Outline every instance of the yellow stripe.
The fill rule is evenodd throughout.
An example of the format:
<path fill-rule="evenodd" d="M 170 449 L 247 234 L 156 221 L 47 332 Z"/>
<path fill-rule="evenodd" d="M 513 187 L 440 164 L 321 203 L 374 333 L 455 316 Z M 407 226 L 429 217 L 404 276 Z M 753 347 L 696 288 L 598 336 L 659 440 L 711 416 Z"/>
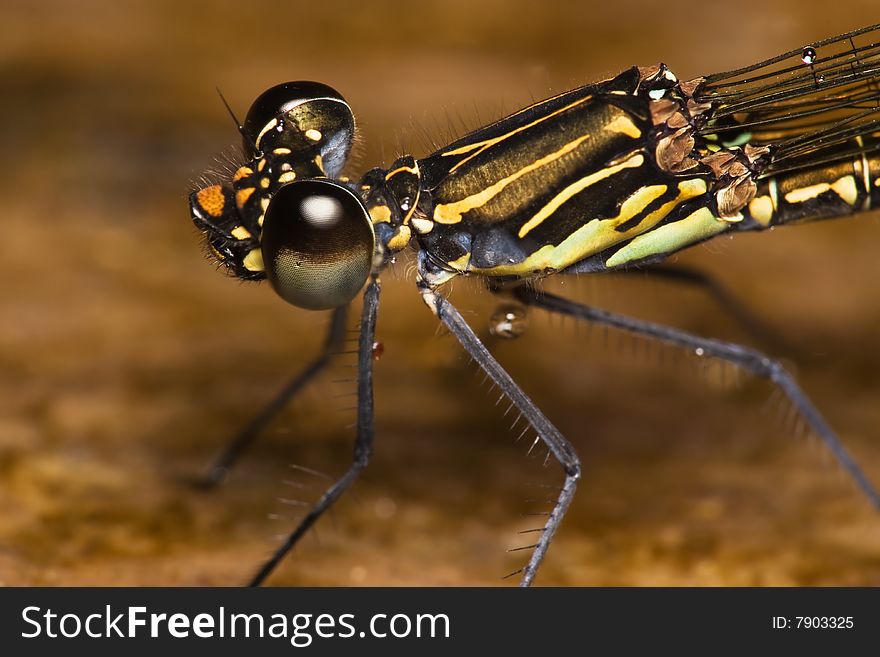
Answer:
<path fill-rule="evenodd" d="M 476 151 L 455 165 L 450 170 L 450 174 L 470 160 L 494 145 L 518 133 L 541 123 L 570 109 L 591 100 L 593 96 L 587 96 L 561 108 L 547 115 L 541 117 L 525 125 L 519 127 L 505 134 L 486 140 L 469 144 L 449 151 L 443 152 L 441 156 L 446 156 L 464 154 L 476 149 Z"/>
<path fill-rule="evenodd" d="M 433 219 L 437 222 L 443 224 L 452 224 L 460 222 L 464 213 L 473 209 L 481 207 L 498 194 L 507 186 L 524 175 L 541 167 L 567 154 L 579 146 L 590 135 L 583 135 L 554 152 L 539 159 L 524 167 L 507 177 L 500 180 L 477 193 L 455 202 L 434 206 Z"/>
<path fill-rule="evenodd" d="M 831 189 L 831 184 L 824 182 L 813 185 L 797 189 L 785 194 L 784 199 L 790 203 L 801 203 L 817 197 L 823 193 Z"/>
<path fill-rule="evenodd" d="M 678 183 L 679 192 L 678 196 L 646 216 L 638 225 L 624 232 L 617 231 L 616 227 L 625 221 L 623 209 L 620 216 L 604 220 L 596 219 L 588 221 L 558 245 L 545 245 L 521 262 L 510 265 L 500 265 L 489 268 L 472 268 L 473 272 L 493 276 L 533 274 L 547 270 L 556 271 L 563 269 L 589 256 L 650 229 L 661 221 L 680 203 L 690 198 L 706 193 L 706 183 L 701 179 L 688 179 Z M 639 195 L 635 193 L 631 198 Z"/>
<path fill-rule="evenodd" d="M 389 172 L 385 176 L 385 181 L 389 180 L 395 175 L 401 172 L 406 172 L 411 173 L 415 175 L 419 175 L 419 171 L 418 166 L 412 167 L 402 166 L 398 168 Z"/>
<path fill-rule="evenodd" d="M 652 255 L 669 253 L 689 244 L 714 236 L 728 229 L 730 224 L 724 221 L 720 221 L 706 208 L 701 208 L 683 219 L 670 223 L 638 236 L 611 256 L 605 264 L 608 268 L 643 259 Z"/>
<path fill-rule="evenodd" d="M 521 238 L 525 237 L 531 230 L 539 225 L 569 199 L 586 188 L 627 168 L 635 168 L 640 166 L 645 162 L 642 154 L 637 154 L 617 165 L 603 168 L 571 184 L 561 191 L 520 228 L 518 235 Z"/>
<path fill-rule="evenodd" d="M 845 176 L 840 178 L 833 183 L 820 183 L 794 190 L 785 195 L 785 200 L 790 203 L 799 203 L 807 201 L 817 197 L 823 193 L 829 191 L 833 191 L 845 202 L 850 205 L 854 205 L 857 199 L 857 190 L 854 176 Z"/>
<path fill-rule="evenodd" d="M 635 139 L 640 138 L 642 133 L 629 117 L 625 115 L 619 115 L 607 124 L 603 129 L 624 134 Z"/>

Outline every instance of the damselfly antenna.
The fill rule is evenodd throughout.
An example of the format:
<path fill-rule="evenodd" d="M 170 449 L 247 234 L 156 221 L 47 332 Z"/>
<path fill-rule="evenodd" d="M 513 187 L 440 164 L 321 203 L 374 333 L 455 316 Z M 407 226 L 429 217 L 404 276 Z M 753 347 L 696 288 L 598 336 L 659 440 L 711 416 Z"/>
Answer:
<path fill-rule="evenodd" d="M 220 87 L 215 87 L 216 91 L 230 116 L 233 120 L 239 133 L 240 133 L 245 142 L 248 152 L 256 154 L 258 153 L 258 149 L 252 138 L 247 133 L 219 88 Z"/>

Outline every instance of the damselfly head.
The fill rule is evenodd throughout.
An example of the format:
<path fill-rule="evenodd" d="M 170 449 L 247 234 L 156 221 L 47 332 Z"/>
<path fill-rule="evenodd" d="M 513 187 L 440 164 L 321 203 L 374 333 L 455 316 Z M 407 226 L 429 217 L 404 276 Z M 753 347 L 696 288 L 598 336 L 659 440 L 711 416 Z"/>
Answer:
<path fill-rule="evenodd" d="M 307 309 L 330 309 L 346 304 L 356 296 L 370 275 L 375 250 L 375 235 L 370 217 L 362 202 L 352 191 L 340 184 L 326 179 L 292 181 L 280 188 L 269 203 L 263 222 L 261 246 L 266 275 L 275 291 L 289 303 Z"/>
<path fill-rule="evenodd" d="M 335 177 L 341 172 L 352 147 L 355 131 L 354 116 L 349 106 L 340 93 L 325 84 L 309 81 L 298 81 L 279 84 L 270 88 L 257 97 L 247 114 L 242 127 L 245 151 L 252 157 L 282 149 L 311 160 L 317 158 L 318 167 L 329 177 Z"/>

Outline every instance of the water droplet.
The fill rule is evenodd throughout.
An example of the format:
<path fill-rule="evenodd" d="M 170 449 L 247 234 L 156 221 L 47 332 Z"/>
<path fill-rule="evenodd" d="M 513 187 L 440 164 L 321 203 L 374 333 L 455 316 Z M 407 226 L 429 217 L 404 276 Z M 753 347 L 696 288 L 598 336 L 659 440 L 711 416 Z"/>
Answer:
<path fill-rule="evenodd" d="M 818 77 L 817 75 L 817 82 L 821 83 L 825 81 L 825 77 L 823 75 L 819 75 Z"/>
<path fill-rule="evenodd" d="M 509 339 L 516 338 L 524 334 L 528 327 L 528 319 L 526 309 L 522 304 L 504 303 L 498 306 L 490 319 L 489 331 L 494 336 Z"/>
<path fill-rule="evenodd" d="M 412 201 L 410 197 L 404 197 L 400 202 L 400 207 L 403 211 L 407 211 L 411 208 Z"/>
<path fill-rule="evenodd" d="M 802 52 L 802 60 L 804 64 L 811 65 L 816 61 L 817 54 L 814 48 L 810 47 L 805 47 Z"/>
<path fill-rule="evenodd" d="M 698 356 L 704 356 L 705 352 L 705 350 L 701 347 L 699 347 L 695 349 L 695 354 Z"/>
<path fill-rule="evenodd" d="M 374 361 L 378 361 L 384 353 L 384 347 L 383 343 L 379 341 L 375 341 L 372 346 L 372 356 Z"/>

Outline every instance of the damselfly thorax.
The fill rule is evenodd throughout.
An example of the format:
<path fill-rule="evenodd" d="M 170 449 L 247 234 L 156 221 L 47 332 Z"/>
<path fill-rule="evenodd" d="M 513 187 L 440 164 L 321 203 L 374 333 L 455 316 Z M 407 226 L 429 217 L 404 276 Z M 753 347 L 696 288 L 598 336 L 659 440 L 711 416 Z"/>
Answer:
<path fill-rule="evenodd" d="M 259 584 L 288 549 L 366 465 L 372 446 L 371 354 L 379 290 L 378 276 L 399 250 L 417 251 L 417 285 L 424 301 L 522 413 L 562 466 L 566 481 L 522 577 L 530 582 L 571 499 L 581 469 L 573 448 L 492 357 L 442 293 L 442 285 L 456 276 L 475 276 L 511 284 L 520 303 L 628 329 L 729 361 L 777 383 L 876 505 L 880 498 L 812 405 L 781 366 L 758 352 L 587 308 L 518 283 L 552 275 L 633 269 L 657 263 L 677 251 L 722 234 L 854 214 L 880 206 L 880 26 L 873 26 L 794 50 L 748 68 L 681 81 L 664 65 L 630 68 L 612 79 L 575 89 L 536 103 L 469 134 L 425 157 L 401 156 L 388 167 L 369 170 L 358 182 L 339 178 L 354 138 L 354 117 L 345 99 L 334 89 L 315 82 L 286 83 L 267 90 L 255 101 L 240 129 L 249 159 L 228 182 L 196 190 L 190 197 L 191 214 L 216 258 L 240 279 L 267 279 L 283 299 L 307 309 L 336 309 L 327 348 L 332 346 L 347 305 L 367 284 L 362 320 L 357 441 L 353 468 L 337 482 L 254 581 Z M 242 438 L 218 465 L 225 469 L 246 441 Z"/>

